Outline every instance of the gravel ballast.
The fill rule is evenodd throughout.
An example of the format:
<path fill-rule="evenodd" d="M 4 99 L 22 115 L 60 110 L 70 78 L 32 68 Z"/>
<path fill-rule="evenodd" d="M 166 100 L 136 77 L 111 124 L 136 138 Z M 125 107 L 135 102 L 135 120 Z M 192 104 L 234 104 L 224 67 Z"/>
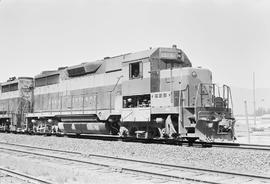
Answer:
<path fill-rule="evenodd" d="M 270 151 L 248 150 L 221 148 L 202 148 L 178 146 L 153 144 L 132 143 L 117 141 L 107 141 L 84 139 L 79 139 L 63 137 L 53 137 L 35 136 L 0 133 L 0 142 L 14 143 L 63 150 L 80 152 L 86 154 L 99 154 L 113 156 L 151 161 L 169 164 L 183 165 L 188 166 L 218 170 L 233 172 L 238 172 L 252 174 L 264 175 L 269 176 L 270 174 Z"/>

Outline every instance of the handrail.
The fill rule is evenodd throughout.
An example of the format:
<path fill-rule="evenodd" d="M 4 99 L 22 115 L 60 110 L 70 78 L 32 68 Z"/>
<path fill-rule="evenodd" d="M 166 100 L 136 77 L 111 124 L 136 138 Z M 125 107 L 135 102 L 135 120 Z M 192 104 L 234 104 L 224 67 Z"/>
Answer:
<path fill-rule="evenodd" d="M 178 100 L 179 105 L 178 103 L 179 109 L 179 117 L 178 118 L 180 123 L 180 116 L 182 118 L 181 121 L 183 120 L 183 115 L 182 117 L 183 112 L 182 97 L 183 92 L 182 94 L 183 91 L 188 91 L 188 107 L 190 103 L 190 99 L 189 101 L 190 97 L 189 90 L 190 88 L 188 84 L 187 84 L 186 88 L 179 91 L 179 100 L 178 98 L 179 102 Z"/>
<path fill-rule="evenodd" d="M 229 105 L 231 102 L 231 108 L 233 113 L 233 102 L 231 90 L 229 86 L 227 85 L 222 85 L 224 86 L 222 87 L 227 89 L 227 93 L 228 107 L 229 109 Z"/>
<path fill-rule="evenodd" d="M 179 93 L 179 107 L 180 105 L 180 101 L 182 98 L 182 92 L 187 91 L 188 93 L 188 107 L 190 104 L 190 88 L 188 83 L 186 86 L 186 88 L 180 90 Z"/>
<path fill-rule="evenodd" d="M 221 97 L 224 99 L 230 100 L 230 101 L 232 105 L 232 97 L 230 87 L 227 85 L 223 85 L 222 88 L 222 94 L 220 94 L 220 90 L 219 89 L 220 87 L 216 84 L 205 83 L 201 83 L 198 85 L 199 87 L 197 90 L 195 101 L 195 104 L 197 107 L 198 103 L 197 104 L 199 96 L 200 96 L 201 100 L 200 98 L 201 107 L 203 104 L 203 95 L 207 95 L 203 93 L 203 87 L 206 86 L 212 87 L 212 93 L 209 88 L 209 90 L 207 94 L 211 93 L 214 97 L 215 96 L 218 95 L 216 96 Z M 217 92 L 218 94 L 215 93 Z M 212 101 L 213 103 L 213 98 Z"/>
<path fill-rule="evenodd" d="M 233 101 L 232 97 L 231 90 L 229 90 L 231 101 L 231 111 L 233 114 Z"/>
<path fill-rule="evenodd" d="M 110 114 L 112 110 L 112 106 L 111 108 L 112 104 L 112 101 L 111 103 L 112 97 L 112 93 L 116 88 L 120 80 L 123 76 L 124 75 L 119 76 L 117 81 L 113 89 L 109 91 L 110 95 Z"/>

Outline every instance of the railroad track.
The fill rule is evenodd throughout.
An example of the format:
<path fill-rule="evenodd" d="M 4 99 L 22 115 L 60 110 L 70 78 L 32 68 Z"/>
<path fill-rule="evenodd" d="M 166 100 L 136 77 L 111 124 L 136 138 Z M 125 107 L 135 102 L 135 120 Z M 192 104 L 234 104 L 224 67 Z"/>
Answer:
<path fill-rule="evenodd" d="M 3 176 L 5 177 L 8 176 L 13 177 L 19 180 L 24 181 L 27 183 L 42 184 L 53 184 L 52 182 L 44 180 L 45 179 L 41 179 L 37 177 L 33 176 L 23 173 L 13 170 L 1 167 L 0 168 L 0 172 L 6 175 L 7 176 Z M 1 180 L 0 178 L 0 182 L 1 184 Z"/>
<path fill-rule="evenodd" d="M 270 145 L 266 145 L 246 144 L 235 143 L 225 142 L 205 142 L 201 141 L 201 142 L 198 141 L 192 142 L 185 140 L 165 139 L 148 139 L 140 138 L 126 137 L 122 137 L 110 135 L 75 135 L 69 134 L 71 135 L 65 135 L 70 138 L 87 139 L 102 140 L 109 141 L 113 141 L 134 142 L 138 142 L 148 144 L 160 144 L 173 145 L 184 146 L 205 147 L 228 148 L 239 149 L 253 150 L 270 151 Z M 37 135 L 43 136 L 47 134 L 44 133 L 38 133 Z M 64 136 L 62 135 L 55 135 L 58 136 Z M 48 137 L 52 135 L 48 134 Z"/>
<path fill-rule="evenodd" d="M 253 150 L 270 151 L 270 145 L 264 145 L 248 144 L 238 144 L 233 143 L 229 144 L 229 143 L 224 144 L 218 143 L 212 143 L 211 145 L 212 147 L 223 148 L 227 148 L 240 149 Z"/>
<path fill-rule="evenodd" d="M 80 135 L 78 136 L 74 135 L 70 135 L 67 137 L 74 138 L 87 139 L 106 140 L 113 141 L 134 142 L 138 142 L 148 144 L 160 144 L 173 145 L 184 146 L 205 147 L 211 147 L 224 148 L 245 149 L 253 150 L 270 151 L 270 145 L 265 145 L 245 144 L 240 143 L 220 142 L 207 142 L 199 141 L 191 142 L 186 140 L 166 139 L 146 139 L 142 138 L 124 137 L 115 136 L 107 135 L 106 136 L 102 135 Z"/>
<path fill-rule="evenodd" d="M 237 173 L 207 169 L 175 165 L 157 163 L 146 161 L 136 160 L 116 157 L 93 154 L 84 154 L 77 152 L 58 150 L 46 148 L 36 147 L 23 145 L 13 144 L 0 142 L 0 149 L 6 151 L 33 155 L 50 158 L 63 160 L 69 162 L 74 162 L 82 164 L 94 165 L 102 167 L 106 167 L 111 169 L 116 172 L 127 173 L 135 173 L 143 175 L 148 175 L 169 180 L 183 180 L 196 183 L 207 183 L 211 184 L 232 183 L 245 183 L 249 182 L 258 183 L 266 183 L 270 182 L 270 177 L 268 176 L 246 174 L 244 173 Z"/>

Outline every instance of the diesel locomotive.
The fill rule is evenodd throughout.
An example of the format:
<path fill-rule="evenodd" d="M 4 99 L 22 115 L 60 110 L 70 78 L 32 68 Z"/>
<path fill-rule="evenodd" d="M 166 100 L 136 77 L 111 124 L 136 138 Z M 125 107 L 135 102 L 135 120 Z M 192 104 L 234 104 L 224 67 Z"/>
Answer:
<path fill-rule="evenodd" d="M 212 82 L 212 74 L 210 70 L 199 67 L 194 68 L 185 53 L 174 45 L 172 48 L 152 48 L 148 50 L 111 57 L 107 57 L 101 60 L 83 63 L 69 67 L 61 67 L 54 71 L 45 71 L 34 77 L 11 78 L 8 82 L 1 83 L 0 104 L 0 121 L 1 129 L 12 131 L 25 130 L 32 132 L 44 132 L 70 134 L 102 134 L 144 138 L 149 139 L 157 139 L 168 138 L 209 141 L 225 140 L 234 141 L 234 128 L 235 120 L 233 116 L 231 91 L 227 85 L 218 86 Z"/>

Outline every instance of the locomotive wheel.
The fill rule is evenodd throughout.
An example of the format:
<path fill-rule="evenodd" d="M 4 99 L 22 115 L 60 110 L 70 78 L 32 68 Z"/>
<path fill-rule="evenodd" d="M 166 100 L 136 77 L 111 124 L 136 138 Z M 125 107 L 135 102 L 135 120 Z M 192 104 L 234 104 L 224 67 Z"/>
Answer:
<path fill-rule="evenodd" d="M 158 129 L 159 128 L 153 127 L 149 127 L 148 130 L 148 137 L 151 138 L 159 138 L 160 137 L 160 133 Z"/>
<path fill-rule="evenodd" d="M 110 127 L 111 131 L 112 136 L 113 135 L 117 135 L 119 132 L 120 127 L 118 123 L 119 122 L 112 122 Z"/>
<path fill-rule="evenodd" d="M 129 136 L 129 132 L 127 128 L 122 126 L 119 128 L 119 133 L 120 137 L 128 137 Z"/>
<path fill-rule="evenodd" d="M 138 130 L 137 127 L 133 127 L 131 128 L 130 128 L 129 132 L 130 134 L 128 135 L 132 136 L 136 136 L 136 133 L 134 133 Z"/>

